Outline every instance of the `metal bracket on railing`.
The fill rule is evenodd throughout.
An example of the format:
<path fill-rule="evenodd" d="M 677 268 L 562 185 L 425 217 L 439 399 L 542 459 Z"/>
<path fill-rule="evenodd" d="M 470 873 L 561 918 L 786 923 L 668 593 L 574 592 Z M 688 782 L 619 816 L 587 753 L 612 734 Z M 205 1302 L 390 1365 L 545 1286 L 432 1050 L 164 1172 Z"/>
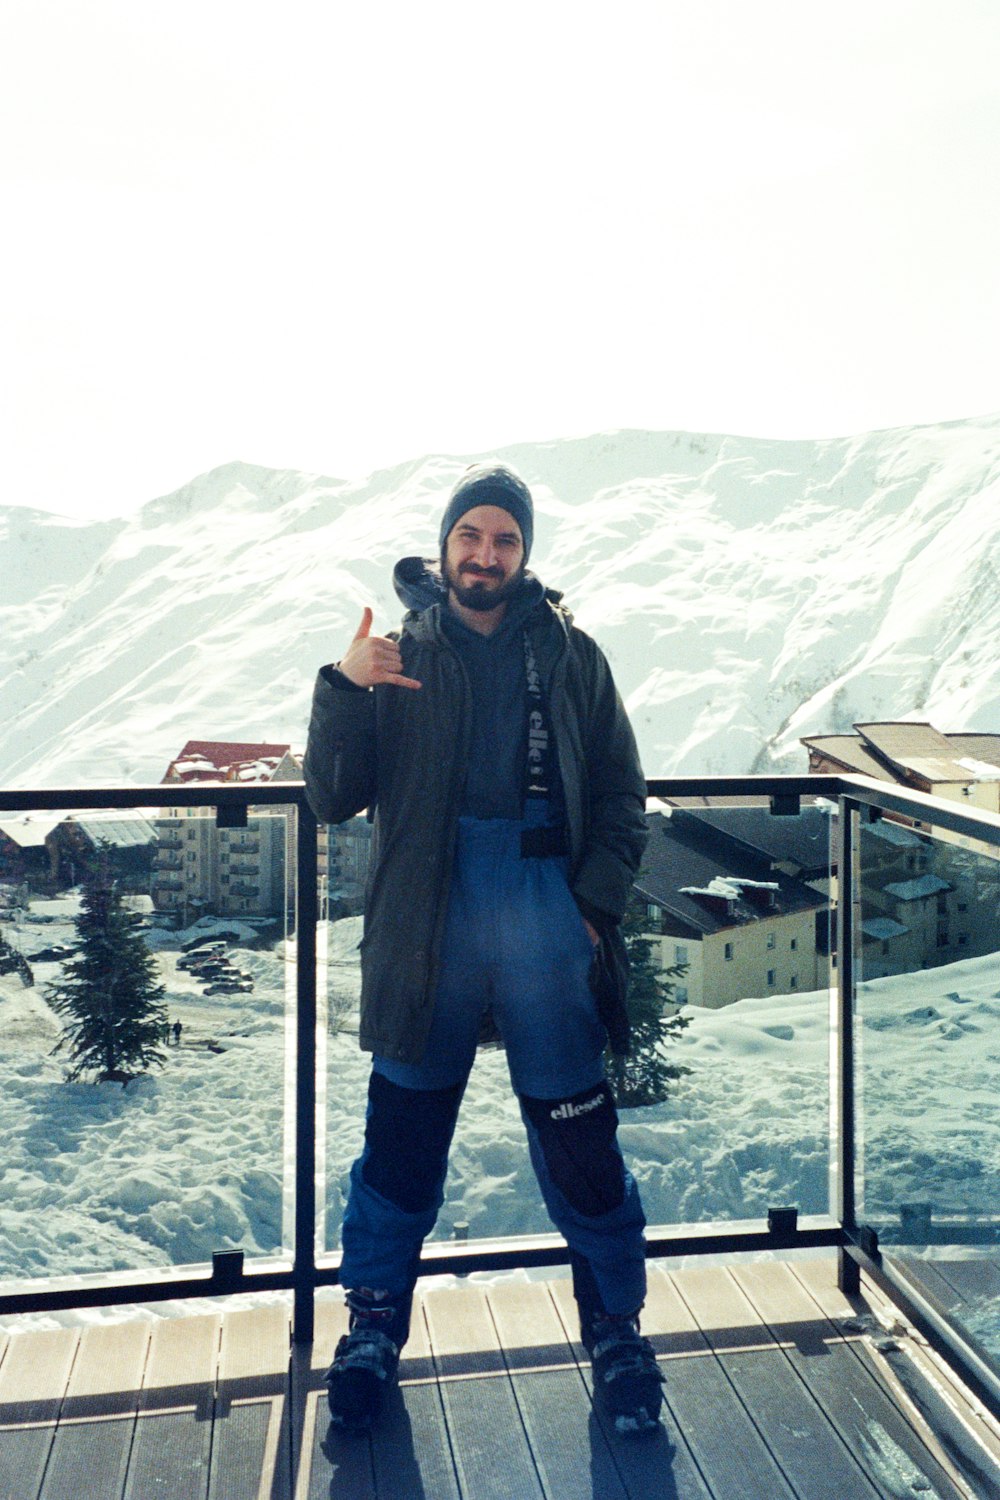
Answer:
<path fill-rule="evenodd" d="M 877 1230 L 869 1226 L 862 1225 L 857 1228 L 855 1237 L 858 1247 L 868 1258 L 877 1263 L 881 1260 Z"/>
<path fill-rule="evenodd" d="M 798 1211 L 797 1207 L 772 1207 L 768 1211 L 767 1219 L 768 1231 L 776 1240 L 789 1241 L 793 1240 L 797 1232 L 797 1221 Z"/>
<path fill-rule="evenodd" d="M 933 1213 L 933 1205 L 928 1202 L 911 1202 L 899 1204 L 900 1227 L 903 1243 L 927 1243 L 931 1237 Z"/>
<path fill-rule="evenodd" d="M 238 1290 L 243 1280 L 244 1253 L 241 1249 L 235 1251 L 213 1252 L 212 1261 L 212 1276 L 220 1291 L 231 1291 Z"/>
<path fill-rule="evenodd" d="M 238 805 L 216 805 L 216 827 L 225 829 L 234 828 L 246 828 L 248 823 L 246 804 Z"/>

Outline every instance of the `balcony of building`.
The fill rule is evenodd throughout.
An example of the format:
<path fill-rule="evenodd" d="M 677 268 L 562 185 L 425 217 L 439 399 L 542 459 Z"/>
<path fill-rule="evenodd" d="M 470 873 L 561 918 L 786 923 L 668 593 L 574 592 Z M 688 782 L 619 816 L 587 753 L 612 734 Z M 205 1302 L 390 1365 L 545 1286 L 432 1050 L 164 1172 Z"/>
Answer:
<path fill-rule="evenodd" d="M 400 1383 L 371 1439 L 343 1439 L 327 1423 L 322 1374 L 344 1323 L 331 1212 L 346 1164 L 332 1157 L 340 1080 L 329 1038 L 338 960 L 329 931 L 317 919 L 316 828 L 296 784 L 253 789 L 253 800 L 293 823 L 297 880 L 280 950 L 290 1047 L 260 1054 L 277 1100 L 273 1169 L 282 1180 L 273 1246 L 221 1244 L 209 1260 L 168 1262 L 145 1247 L 130 1266 L 100 1249 L 107 1222 L 80 1223 L 62 1242 L 68 1263 L 38 1276 L 29 1251 L 0 1284 L 0 1493 L 22 1500 L 112 1496 L 439 1497 L 617 1500 L 632 1497 L 846 1500 L 923 1495 L 982 1500 L 1000 1495 L 1000 1216 L 996 1210 L 1000 1039 L 997 885 L 1000 819 L 850 777 L 653 782 L 657 798 L 738 798 L 776 820 L 791 820 L 818 797 L 827 817 L 826 877 L 837 898 L 828 991 L 803 999 L 796 1026 L 764 1017 L 752 1036 L 772 1113 L 747 1100 L 743 1198 L 755 1211 L 746 1218 L 704 1202 L 696 1222 L 663 1221 L 655 1189 L 648 1192 L 650 1289 L 642 1320 L 666 1376 L 663 1430 L 648 1441 L 625 1442 L 606 1430 L 591 1401 L 590 1370 L 579 1340 L 561 1240 L 545 1233 L 478 1241 L 457 1223 L 427 1246 Z M 953 887 L 969 957 L 936 966 L 912 932 L 877 936 L 877 979 L 864 970 L 865 934 L 901 838 L 917 838 L 935 871 Z M 70 1132 L 52 1085 L 26 1147 L 45 1165 L 48 1216 L 79 1215 L 80 1119 Z M 770 1191 L 775 1119 L 792 1084 L 823 1130 L 823 1171 L 804 1161 Z M 152 789 L 0 793 L 0 810 L 148 806 Z M 635 1138 L 654 1137 L 651 1160 L 692 1152 L 695 1125 L 638 1108 L 629 1115 Z M 176 788 L 178 802 L 215 808 L 221 826 L 245 817 L 249 787 Z M 7 1140 L 5 1265 L 39 1227 L 15 1218 L 22 1171 Z M 225 1155 L 199 1163 L 207 1191 L 235 1174 Z M 716 1038 L 749 1022 L 739 1004 L 712 1014 Z M 797 1035 L 821 1020 L 827 1041 L 820 1067 Z M 134 1217 L 126 1224 L 138 1245 L 149 1211 L 133 1184 Z M 220 1036 L 220 1067 L 242 1068 L 239 1041 Z M 144 1119 L 165 1105 L 168 1084 L 139 1094 Z M 942 1060 L 929 1084 L 925 1060 L 931 1038 Z M 177 984 L 171 947 L 158 960 Z M 948 1048 L 964 1061 L 951 1077 Z M 969 1090 L 977 1129 L 967 1129 Z"/>

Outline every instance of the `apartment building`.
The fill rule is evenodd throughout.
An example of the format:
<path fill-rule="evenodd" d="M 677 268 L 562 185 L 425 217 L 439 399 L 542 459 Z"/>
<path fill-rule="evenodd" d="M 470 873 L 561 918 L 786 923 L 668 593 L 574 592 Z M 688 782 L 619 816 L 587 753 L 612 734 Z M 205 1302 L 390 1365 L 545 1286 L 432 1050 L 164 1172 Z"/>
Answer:
<path fill-rule="evenodd" d="M 937 828 L 933 836 L 920 821 L 890 814 L 874 823 L 861 825 L 860 838 L 862 974 L 869 979 L 916 971 L 995 951 L 1000 945 L 1000 866 L 985 847 Z M 941 732 L 927 722 L 855 723 L 853 734 L 807 737 L 802 742 L 809 754 L 809 773 L 859 773 L 925 793 L 995 812 L 1000 811 L 1000 734 Z"/>
<path fill-rule="evenodd" d="M 286 909 L 288 873 L 294 869 L 294 848 L 289 852 L 289 820 L 282 808 L 251 808 L 244 828 L 218 828 L 212 808 L 173 808 L 165 806 L 156 819 L 157 846 L 150 889 L 156 909 L 176 914 L 183 923 L 205 914 L 240 917 L 280 917 Z M 195 782 L 229 782 L 252 783 L 293 778 L 297 773 L 288 745 L 263 743 L 189 741 L 168 768 L 162 780 L 165 786 Z"/>
<path fill-rule="evenodd" d="M 685 963 L 687 972 L 675 983 L 674 998 L 678 1003 L 718 1008 L 741 999 L 812 990 L 828 984 L 828 895 L 802 878 L 801 866 L 793 856 L 795 843 L 811 872 L 828 881 L 829 819 L 816 809 L 805 809 L 797 820 L 773 818 L 767 808 L 700 811 L 676 808 L 669 815 L 649 814 L 650 837 L 635 887 L 647 905 L 648 932 L 663 969 Z M 797 841 L 786 825 L 798 821 Z"/>

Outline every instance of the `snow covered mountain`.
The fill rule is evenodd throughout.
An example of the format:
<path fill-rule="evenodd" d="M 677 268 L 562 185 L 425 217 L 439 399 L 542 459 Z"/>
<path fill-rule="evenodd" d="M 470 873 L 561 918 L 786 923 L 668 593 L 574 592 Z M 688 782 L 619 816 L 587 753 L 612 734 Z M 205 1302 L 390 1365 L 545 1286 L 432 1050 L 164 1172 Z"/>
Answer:
<path fill-rule="evenodd" d="M 535 572 L 564 593 L 577 618 L 605 647 L 633 718 L 648 774 L 805 770 L 799 735 L 848 729 L 855 720 L 928 717 L 940 728 L 1000 731 L 1000 416 L 817 443 L 631 431 L 508 448 L 499 454 L 524 474 L 536 497 Z M 436 455 L 350 482 L 232 462 L 121 520 L 81 523 L 16 507 L 0 508 L 0 785 L 156 781 L 187 738 L 303 742 L 314 670 L 343 652 L 368 602 L 382 631 L 399 622 L 389 573 L 404 552 L 434 553 L 444 494 L 472 456 Z"/>

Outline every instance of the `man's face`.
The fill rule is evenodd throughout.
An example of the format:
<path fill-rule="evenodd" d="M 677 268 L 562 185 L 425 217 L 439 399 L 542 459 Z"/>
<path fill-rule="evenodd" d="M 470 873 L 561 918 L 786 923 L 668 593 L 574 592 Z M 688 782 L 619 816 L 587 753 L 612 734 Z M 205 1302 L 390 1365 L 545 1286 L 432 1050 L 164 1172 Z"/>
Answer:
<path fill-rule="evenodd" d="M 494 505 L 481 505 L 463 515 L 447 537 L 442 565 L 444 579 L 459 605 L 479 611 L 489 611 L 508 601 L 520 589 L 524 573 L 524 548 L 519 527 L 509 513 Z"/>

